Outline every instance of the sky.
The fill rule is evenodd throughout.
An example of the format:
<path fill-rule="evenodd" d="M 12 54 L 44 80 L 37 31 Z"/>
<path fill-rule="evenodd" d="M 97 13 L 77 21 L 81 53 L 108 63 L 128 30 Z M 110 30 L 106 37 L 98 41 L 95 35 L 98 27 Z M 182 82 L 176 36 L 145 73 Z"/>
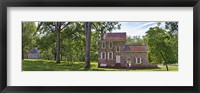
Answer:
<path fill-rule="evenodd" d="M 127 32 L 125 33 L 129 36 L 137 36 L 135 35 L 139 36 L 137 35 L 144 36 L 146 31 L 148 31 L 150 27 L 154 27 L 157 26 L 157 22 L 119 22 L 121 25 L 121 29 L 119 30 L 114 30 L 111 32 Z M 165 27 L 165 23 L 163 22 L 162 21 L 160 27 L 164 29 Z M 38 22 L 35 22 L 37 27 L 38 23 Z"/>
<path fill-rule="evenodd" d="M 119 22 L 121 25 L 121 29 L 119 30 L 114 30 L 111 32 L 127 32 L 125 33 L 129 36 L 137 36 L 135 35 L 139 36 L 138 35 L 142 36 L 145 35 L 145 32 L 148 31 L 149 28 L 152 27 L 157 26 L 157 22 Z M 165 23 L 163 22 L 162 21 L 160 27 L 164 29 L 165 27 Z"/>

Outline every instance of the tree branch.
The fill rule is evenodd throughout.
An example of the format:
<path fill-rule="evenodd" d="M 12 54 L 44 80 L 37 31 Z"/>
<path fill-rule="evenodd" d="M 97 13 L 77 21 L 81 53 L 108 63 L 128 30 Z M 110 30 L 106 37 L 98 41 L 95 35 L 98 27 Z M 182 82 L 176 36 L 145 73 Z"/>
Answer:
<path fill-rule="evenodd" d="M 73 22 L 69 22 L 63 26 L 60 30 L 61 31 L 67 26 Z"/>
<path fill-rule="evenodd" d="M 38 25 L 36 31 L 38 31 L 43 24 L 43 22 L 42 22 L 38 23 Z"/>

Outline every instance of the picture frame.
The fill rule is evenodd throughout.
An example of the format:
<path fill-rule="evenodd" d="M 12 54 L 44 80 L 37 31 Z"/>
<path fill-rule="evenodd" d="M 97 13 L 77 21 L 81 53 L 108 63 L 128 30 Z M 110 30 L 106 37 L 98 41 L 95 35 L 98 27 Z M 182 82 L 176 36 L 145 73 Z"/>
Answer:
<path fill-rule="evenodd" d="M 199 72 L 200 68 L 199 59 L 199 40 L 200 20 L 200 4 L 199 0 L 145 0 L 114 0 L 116 1 L 110 0 L 102 0 L 98 1 L 90 0 L 49 0 L 48 1 L 44 0 L 33 0 L 35 1 L 27 0 L 3 0 L 5 1 L 1 1 L 0 6 L 0 21 L 0 30 L 0 46 L 0 67 L 0 91 L 3 93 L 29 93 L 36 92 L 43 93 L 41 92 L 60 93 L 69 92 L 73 93 L 90 92 L 118 92 L 137 93 L 145 93 L 149 92 L 156 93 L 164 93 L 168 92 L 175 93 L 197 93 L 199 92 L 200 76 Z M 193 30 L 194 28 L 193 35 L 193 60 L 193 86 L 66 86 L 68 87 L 60 86 L 39 86 L 35 87 L 31 86 L 7 86 L 7 52 L 7 34 L 8 36 L 7 29 L 7 8 L 10 7 L 193 7 Z"/>

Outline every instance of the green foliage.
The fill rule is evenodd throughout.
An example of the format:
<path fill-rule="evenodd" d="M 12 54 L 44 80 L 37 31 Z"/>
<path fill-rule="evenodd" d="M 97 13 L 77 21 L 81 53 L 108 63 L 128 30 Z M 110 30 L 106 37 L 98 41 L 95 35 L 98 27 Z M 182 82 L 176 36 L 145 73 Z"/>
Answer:
<path fill-rule="evenodd" d="M 170 31 L 171 33 L 175 33 L 178 32 L 178 22 L 165 22 L 165 29 L 171 30 Z"/>
<path fill-rule="evenodd" d="M 86 45 L 86 38 L 85 33 L 87 32 L 83 29 L 85 28 L 84 22 L 34 22 L 37 23 L 37 27 L 35 27 L 33 32 L 37 35 L 37 38 L 32 38 L 29 40 L 34 40 L 35 42 L 34 46 L 37 47 L 40 53 L 41 57 L 41 59 L 51 60 L 55 60 L 57 55 L 57 43 L 59 39 L 60 41 L 60 47 L 59 45 L 60 51 L 60 59 L 66 62 L 71 63 L 77 61 L 85 61 Z M 90 50 L 90 60 L 93 61 L 97 61 L 98 59 L 98 55 L 97 42 L 100 36 L 109 31 L 111 31 L 115 29 L 120 29 L 120 25 L 121 26 L 118 22 L 93 22 L 92 25 L 91 39 Z M 61 31 L 58 33 L 60 34 L 60 38 L 56 38 L 58 35 L 57 31 Z M 58 30 L 55 28 L 59 28 Z M 27 45 L 26 43 L 23 44 Z"/>
<path fill-rule="evenodd" d="M 144 35 L 143 37 L 139 36 L 129 36 L 128 35 L 126 44 L 129 45 L 146 45 L 147 43 L 145 40 L 145 39 Z"/>
<path fill-rule="evenodd" d="M 22 60 L 24 57 L 27 58 L 27 56 L 31 49 L 35 47 L 36 46 L 35 42 L 36 43 L 35 39 L 37 38 L 36 33 L 36 26 L 34 22 L 22 22 L 22 44 L 23 52 L 22 50 L 23 54 L 23 56 Z"/>
<path fill-rule="evenodd" d="M 118 23 L 120 22 L 93 22 L 92 26 L 94 31 L 98 31 L 97 32 L 102 38 L 103 36 L 106 32 L 111 32 L 112 30 L 121 29 L 121 24 Z"/>
<path fill-rule="evenodd" d="M 178 38 L 173 38 L 173 35 L 168 33 L 167 31 L 157 26 L 155 27 L 151 27 L 146 33 L 148 45 L 148 49 L 149 49 L 148 53 L 149 61 L 153 63 L 162 63 L 166 65 L 169 64 L 178 63 L 178 55 L 177 57 L 178 53 L 178 47 L 174 47 L 173 44 L 174 44 L 174 40 Z M 176 41 L 178 41 L 177 39 Z"/>
<path fill-rule="evenodd" d="M 171 44 L 173 48 L 173 51 L 175 55 L 175 59 L 174 57 L 175 61 L 178 61 L 178 22 L 165 22 L 165 26 L 166 28 L 165 29 L 169 30 L 168 34 L 169 34 L 172 40 L 171 39 Z"/>
<path fill-rule="evenodd" d="M 98 61 L 98 44 L 97 43 L 99 38 L 99 34 L 96 32 L 92 32 L 91 37 L 91 41 L 90 54 L 90 58 L 91 56 L 90 60 L 93 61 Z"/>

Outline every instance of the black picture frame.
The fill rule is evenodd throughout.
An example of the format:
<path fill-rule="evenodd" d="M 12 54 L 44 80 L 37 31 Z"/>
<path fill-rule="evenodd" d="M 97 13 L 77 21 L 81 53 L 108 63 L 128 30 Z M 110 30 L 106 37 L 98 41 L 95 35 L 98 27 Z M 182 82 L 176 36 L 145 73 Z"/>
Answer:
<path fill-rule="evenodd" d="M 69 92 L 73 93 L 90 92 L 90 93 L 95 92 L 103 92 L 132 93 L 150 93 L 148 92 L 157 93 L 169 93 L 167 92 L 174 93 L 199 93 L 200 75 L 199 71 L 200 66 L 199 61 L 199 52 L 200 54 L 199 46 L 200 32 L 199 34 L 200 28 L 200 0 L 4 0 L 0 1 L 0 56 L 0 91 L 3 93 L 36 93 L 34 92 L 43 93 L 60 93 Z M 124 86 L 100 86 L 102 87 L 96 86 L 89 86 L 85 87 L 81 86 L 74 87 L 70 86 L 71 87 L 51 86 L 52 87 L 46 86 L 40 86 L 35 87 L 27 86 L 7 86 L 7 7 L 69 7 L 67 6 L 74 7 L 89 7 L 87 6 L 95 7 L 193 7 L 193 30 L 194 28 L 193 35 L 193 65 L 193 82 L 194 86 L 141 86 L 143 87 L 137 86 L 132 87 Z"/>

